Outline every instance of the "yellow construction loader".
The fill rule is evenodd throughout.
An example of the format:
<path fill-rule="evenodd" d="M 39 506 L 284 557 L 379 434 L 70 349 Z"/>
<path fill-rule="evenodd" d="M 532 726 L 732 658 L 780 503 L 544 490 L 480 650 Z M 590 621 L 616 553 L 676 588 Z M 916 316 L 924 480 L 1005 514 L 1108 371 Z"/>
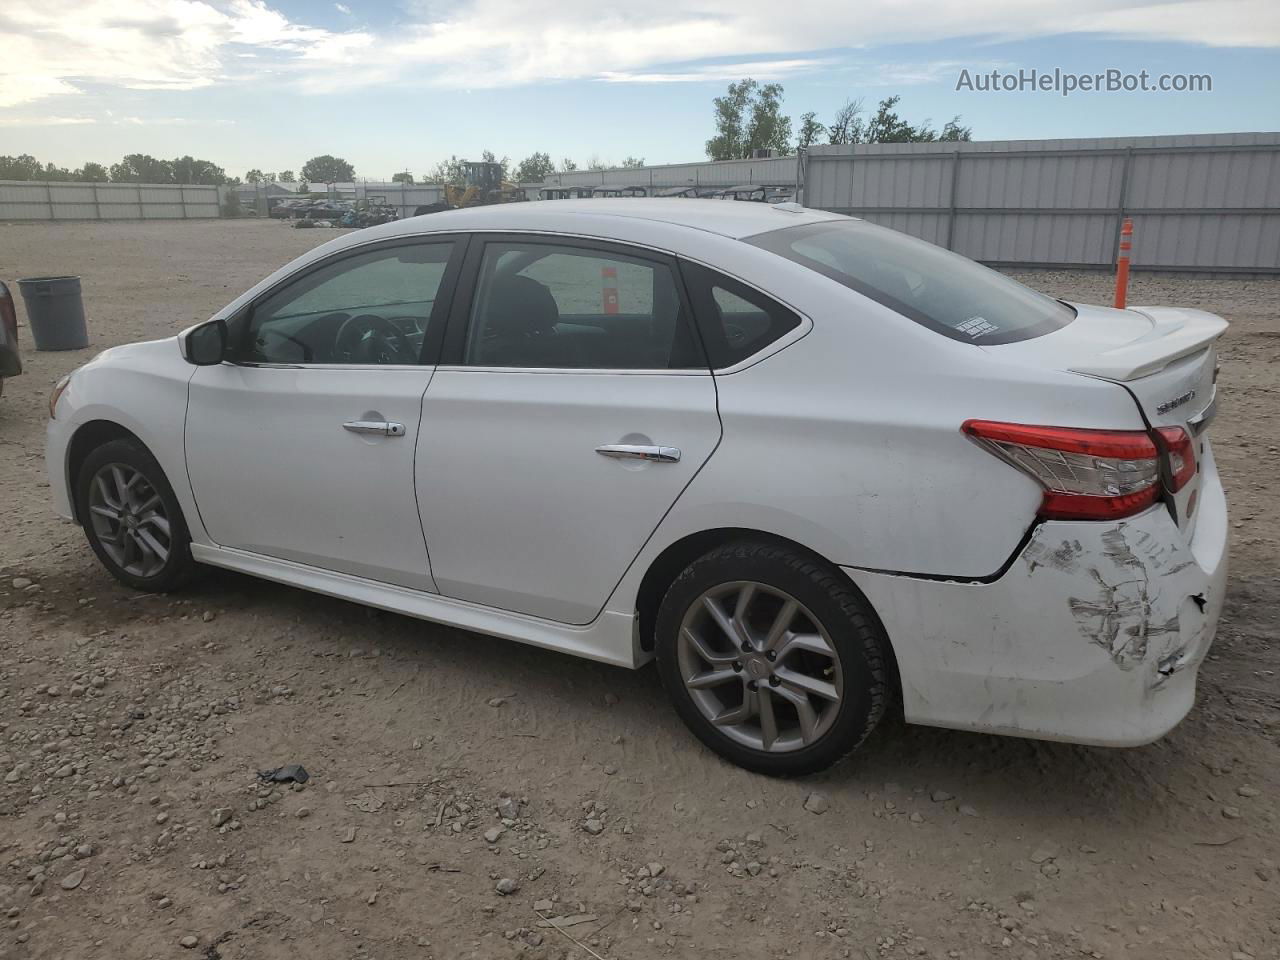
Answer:
<path fill-rule="evenodd" d="M 452 208 L 459 208 L 525 200 L 525 196 L 517 185 L 503 179 L 503 169 L 501 163 L 486 161 L 474 162 L 465 161 L 461 163 L 464 180 L 462 185 L 449 184 L 445 186 L 444 200 Z"/>

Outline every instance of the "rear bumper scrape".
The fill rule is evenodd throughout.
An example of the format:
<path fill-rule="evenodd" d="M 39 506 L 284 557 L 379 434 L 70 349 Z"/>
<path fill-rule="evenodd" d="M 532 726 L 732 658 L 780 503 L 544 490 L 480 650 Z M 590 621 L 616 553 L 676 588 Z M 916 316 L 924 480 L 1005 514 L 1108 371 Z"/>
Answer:
<path fill-rule="evenodd" d="M 1157 739 L 1178 723 L 1193 705 L 1197 670 L 1212 642 L 1223 600 L 1227 570 L 1225 498 L 1210 459 L 1205 474 L 1195 538 L 1188 545 L 1162 505 L 1116 523 L 1046 521 L 1040 525 L 1006 573 L 993 583 L 943 582 L 846 569 L 881 616 L 894 647 L 903 681 L 904 712 L 910 722 L 1058 740 L 1118 746 L 1142 744 Z"/>

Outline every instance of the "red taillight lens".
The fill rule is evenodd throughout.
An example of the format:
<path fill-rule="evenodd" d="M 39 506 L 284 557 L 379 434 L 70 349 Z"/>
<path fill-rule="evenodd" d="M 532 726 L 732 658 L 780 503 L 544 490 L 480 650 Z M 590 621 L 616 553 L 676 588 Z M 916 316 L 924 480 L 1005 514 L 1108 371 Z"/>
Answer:
<path fill-rule="evenodd" d="M 1135 514 L 1156 502 L 1160 494 L 1160 452 L 1150 434 L 1144 431 L 1112 431 L 1014 424 L 969 419 L 961 429 L 989 451 L 1037 480 L 1045 490 L 1039 514 L 1046 519 L 1085 520 L 1115 519 Z"/>
<path fill-rule="evenodd" d="M 1182 489 L 1194 476 L 1197 470 L 1194 441 L 1187 431 L 1179 427 L 1164 427 L 1156 430 L 1168 462 L 1171 482 L 1170 489 L 1175 493 Z"/>

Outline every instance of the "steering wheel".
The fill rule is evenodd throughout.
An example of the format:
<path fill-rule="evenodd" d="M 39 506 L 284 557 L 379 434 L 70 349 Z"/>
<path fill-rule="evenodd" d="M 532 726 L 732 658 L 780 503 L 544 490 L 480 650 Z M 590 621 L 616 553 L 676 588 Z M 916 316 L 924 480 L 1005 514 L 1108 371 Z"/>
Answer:
<path fill-rule="evenodd" d="M 412 348 L 405 334 L 388 320 L 376 315 L 367 314 L 350 317 L 343 321 L 336 333 L 334 344 L 335 358 L 349 362 L 387 364 L 414 362 Z"/>

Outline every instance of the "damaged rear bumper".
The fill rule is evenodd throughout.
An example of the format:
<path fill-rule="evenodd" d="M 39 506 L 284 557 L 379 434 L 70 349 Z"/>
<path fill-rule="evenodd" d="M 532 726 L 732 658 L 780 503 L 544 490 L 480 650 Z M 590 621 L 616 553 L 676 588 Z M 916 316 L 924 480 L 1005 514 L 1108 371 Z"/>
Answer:
<path fill-rule="evenodd" d="M 1048 521 L 1040 524 L 1010 567 L 994 582 L 972 584 L 846 569 L 881 616 L 898 658 L 906 718 L 909 722 L 1046 739 L 1115 746 L 1139 745 L 1160 738 L 1185 716 L 1194 702 L 1196 674 L 1216 632 L 1227 577 L 1227 514 L 1225 497 L 1211 454 L 1206 449 L 1195 535 L 1188 543 L 1163 505 L 1115 523 Z"/>

